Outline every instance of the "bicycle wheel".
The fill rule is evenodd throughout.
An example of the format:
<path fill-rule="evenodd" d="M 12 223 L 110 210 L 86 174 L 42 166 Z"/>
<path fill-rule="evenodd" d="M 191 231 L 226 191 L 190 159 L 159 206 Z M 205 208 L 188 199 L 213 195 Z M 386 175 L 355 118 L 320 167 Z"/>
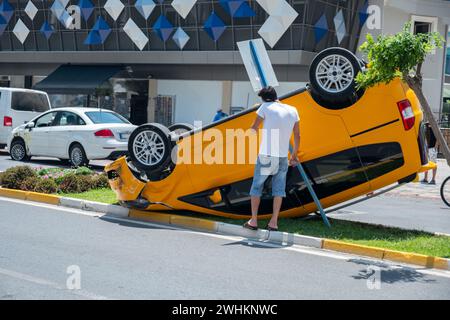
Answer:
<path fill-rule="evenodd" d="M 450 207 L 450 177 L 449 177 L 445 179 L 441 186 L 440 193 L 442 199 L 445 204 Z"/>

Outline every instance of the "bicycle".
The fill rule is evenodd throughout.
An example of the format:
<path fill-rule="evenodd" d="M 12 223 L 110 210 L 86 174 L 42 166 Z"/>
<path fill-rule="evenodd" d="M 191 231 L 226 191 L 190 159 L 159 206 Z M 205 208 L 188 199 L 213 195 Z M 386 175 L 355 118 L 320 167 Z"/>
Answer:
<path fill-rule="evenodd" d="M 450 206 L 450 177 L 447 177 L 443 182 L 440 189 L 440 194 L 443 201 L 449 208 Z"/>

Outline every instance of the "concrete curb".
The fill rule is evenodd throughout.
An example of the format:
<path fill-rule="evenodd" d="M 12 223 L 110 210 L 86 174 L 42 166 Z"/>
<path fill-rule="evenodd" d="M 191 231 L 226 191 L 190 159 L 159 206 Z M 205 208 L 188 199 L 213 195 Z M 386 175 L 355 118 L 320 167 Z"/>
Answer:
<path fill-rule="evenodd" d="M 101 203 L 51 195 L 0 188 L 0 196 L 17 199 L 51 204 L 93 212 L 98 212 L 113 216 L 124 218 L 130 218 L 150 222 L 159 223 L 203 231 L 216 233 L 226 235 L 236 236 L 263 241 L 267 241 L 285 246 L 292 245 L 297 245 L 376 258 L 377 259 L 410 264 L 428 268 L 432 268 L 444 270 L 450 270 L 450 259 L 405 252 L 401 252 L 387 249 L 371 247 L 327 239 L 299 235 L 283 232 L 271 232 L 261 229 L 257 231 L 251 231 L 240 226 L 226 223 L 178 215 L 128 209 L 120 206 L 105 204 Z"/>

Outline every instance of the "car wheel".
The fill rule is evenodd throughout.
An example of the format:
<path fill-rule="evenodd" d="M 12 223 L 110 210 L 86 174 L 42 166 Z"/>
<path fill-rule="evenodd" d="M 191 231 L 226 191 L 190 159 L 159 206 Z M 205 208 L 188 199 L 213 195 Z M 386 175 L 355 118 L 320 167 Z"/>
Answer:
<path fill-rule="evenodd" d="M 11 143 L 10 154 L 11 158 L 16 161 L 25 161 L 30 159 L 26 152 L 26 147 L 24 141 L 20 139 L 16 140 L 15 140 Z"/>
<path fill-rule="evenodd" d="M 148 172 L 163 170 L 167 167 L 171 159 L 171 153 L 174 143 L 171 141 L 170 130 L 166 127 L 160 124 L 153 123 L 151 124 L 146 124 L 139 127 L 131 134 L 128 144 L 129 155 L 135 167 L 141 170 Z"/>
<path fill-rule="evenodd" d="M 175 124 L 169 127 L 170 132 L 172 132 L 180 136 L 184 134 L 194 130 L 194 126 L 190 124 L 181 123 L 179 124 Z"/>
<path fill-rule="evenodd" d="M 74 167 L 78 167 L 88 165 L 89 161 L 86 156 L 85 152 L 83 148 L 80 144 L 76 143 L 71 146 L 69 152 L 70 162 Z"/>
<path fill-rule="evenodd" d="M 363 92 L 356 89 L 356 84 L 355 80 L 358 73 L 362 71 L 363 63 L 351 52 L 342 48 L 329 48 L 319 53 L 312 62 L 309 73 L 310 79 L 310 87 L 313 98 L 324 107 L 332 109 L 340 109 L 348 107 L 353 104 L 362 96 Z"/>

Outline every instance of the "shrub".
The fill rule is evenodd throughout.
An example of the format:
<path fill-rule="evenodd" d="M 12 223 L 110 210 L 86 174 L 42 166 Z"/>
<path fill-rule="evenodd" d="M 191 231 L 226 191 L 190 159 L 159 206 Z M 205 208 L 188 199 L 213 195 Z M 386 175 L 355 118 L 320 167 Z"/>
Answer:
<path fill-rule="evenodd" d="M 111 187 L 109 185 L 109 181 L 106 174 L 105 173 L 101 173 L 103 174 L 100 174 L 93 176 L 93 188 L 100 189 L 107 188 Z"/>
<path fill-rule="evenodd" d="M 68 174 L 62 178 L 60 183 L 59 186 L 59 190 L 63 193 L 79 193 L 78 177 L 74 174 Z"/>
<path fill-rule="evenodd" d="M 20 189 L 20 187 L 24 180 L 30 177 L 37 177 L 35 170 L 28 166 L 19 166 L 7 169 L 2 175 L 1 181 L 1 185 L 6 188 L 16 189 Z"/>
<path fill-rule="evenodd" d="M 81 176 L 77 176 L 77 178 L 78 188 L 79 192 L 85 192 L 90 190 L 95 187 L 92 176 L 84 175 L 79 175 Z"/>
<path fill-rule="evenodd" d="M 41 180 L 41 179 L 35 176 L 31 176 L 33 177 L 29 177 L 24 180 L 23 181 L 20 186 L 20 189 L 24 191 L 35 191 L 37 186 Z"/>
<path fill-rule="evenodd" d="M 50 194 L 56 193 L 58 189 L 58 187 L 56 183 L 53 179 L 40 179 L 37 184 L 34 191 L 36 192 Z"/>
<path fill-rule="evenodd" d="M 81 175 L 85 176 L 92 175 L 95 173 L 92 170 L 86 167 L 80 167 L 76 169 L 75 172 L 76 175 Z"/>

